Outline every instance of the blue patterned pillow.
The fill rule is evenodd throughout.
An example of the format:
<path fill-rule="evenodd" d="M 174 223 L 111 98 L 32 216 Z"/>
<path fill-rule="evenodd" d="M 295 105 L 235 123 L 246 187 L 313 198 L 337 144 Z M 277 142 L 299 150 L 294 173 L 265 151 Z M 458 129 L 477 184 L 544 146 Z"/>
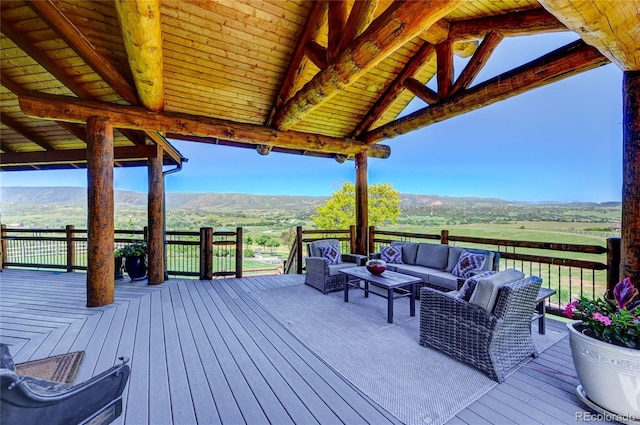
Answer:
<path fill-rule="evenodd" d="M 402 257 L 402 250 L 401 246 L 385 246 L 381 248 L 381 259 L 387 263 L 398 264 L 403 264 Z"/>
<path fill-rule="evenodd" d="M 479 281 L 496 273 L 498 273 L 494 271 L 486 271 L 477 274 L 467 279 L 457 295 L 457 297 L 469 302 L 471 296 L 477 285 Z"/>
<path fill-rule="evenodd" d="M 326 260 L 329 265 L 340 264 L 341 262 L 341 255 L 339 247 L 334 245 L 325 246 L 321 247 L 321 256 Z"/>
<path fill-rule="evenodd" d="M 469 251 L 463 251 L 456 265 L 452 271 L 452 275 L 466 279 L 472 276 L 478 272 L 482 271 L 487 258 L 486 255 L 468 252 Z"/>

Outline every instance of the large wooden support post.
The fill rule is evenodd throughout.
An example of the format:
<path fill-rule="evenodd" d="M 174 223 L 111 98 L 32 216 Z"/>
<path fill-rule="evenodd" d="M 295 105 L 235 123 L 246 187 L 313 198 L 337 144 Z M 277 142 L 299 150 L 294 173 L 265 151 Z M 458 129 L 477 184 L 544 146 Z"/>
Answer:
<path fill-rule="evenodd" d="M 368 255 L 367 249 L 368 235 L 367 237 L 368 223 L 368 163 L 366 154 L 360 153 L 355 156 L 355 167 L 356 171 L 355 182 L 355 201 L 356 205 L 355 209 L 356 215 L 356 254 Z"/>
<path fill-rule="evenodd" d="M 162 147 L 158 146 L 157 151 L 157 155 L 148 158 L 148 266 L 148 285 L 154 285 L 164 283 L 164 265 L 163 218 L 164 210 L 163 206 L 164 198 L 164 187 L 162 156 Z"/>
<path fill-rule="evenodd" d="M 75 242 L 74 238 L 75 226 L 73 225 L 66 225 L 65 231 L 66 237 L 66 250 L 67 254 L 66 265 L 66 272 L 72 272 L 75 265 Z"/>
<path fill-rule="evenodd" d="M 109 120 L 102 117 L 92 116 L 87 119 L 87 151 L 88 204 L 87 279 L 87 307 L 107 305 L 114 302 L 114 204 L 113 169 L 114 165 L 113 128 Z"/>
<path fill-rule="evenodd" d="M 640 289 L 640 71 L 628 71 L 623 73 L 623 172 L 622 205 L 621 252 L 621 265 L 620 272 L 621 278 L 629 277 L 634 285 Z"/>

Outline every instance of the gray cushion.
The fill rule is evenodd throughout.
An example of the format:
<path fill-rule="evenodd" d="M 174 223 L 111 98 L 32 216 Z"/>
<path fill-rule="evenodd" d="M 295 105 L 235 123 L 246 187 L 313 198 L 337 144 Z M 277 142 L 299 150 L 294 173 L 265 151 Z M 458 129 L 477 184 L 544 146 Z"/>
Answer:
<path fill-rule="evenodd" d="M 309 251 L 309 255 L 312 257 L 322 257 L 321 250 L 322 246 L 328 246 L 332 245 L 340 247 L 339 241 L 336 239 L 323 239 L 325 240 L 320 240 L 309 243 L 308 247 Z"/>
<path fill-rule="evenodd" d="M 328 265 L 328 272 L 329 276 L 335 276 L 341 274 L 338 272 L 342 269 L 355 267 L 354 263 L 338 263 L 340 264 L 336 264 Z"/>
<path fill-rule="evenodd" d="M 475 304 L 490 312 L 494 309 L 500 288 L 508 283 L 525 278 L 524 274 L 518 270 L 512 269 L 508 269 L 504 271 L 499 272 L 487 278 L 480 280 L 477 284 L 470 299 L 470 303 Z"/>
<path fill-rule="evenodd" d="M 456 265 L 459 259 L 460 255 L 464 249 L 465 248 L 459 247 L 449 247 L 448 259 L 447 264 L 445 271 L 450 272 L 451 272 Z"/>
<path fill-rule="evenodd" d="M 429 275 L 428 279 L 428 283 L 450 290 L 457 290 L 457 278 L 450 273 L 442 271 L 436 270 L 432 270 Z"/>
<path fill-rule="evenodd" d="M 418 244 L 410 242 L 395 241 L 390 244 L 393 246 L 402 246 L 402 253 L 403 263 L 412 265 L 416 263 L 416 257 L 418 249 Z"/>
<path fill-rule="evenodd" d="M 395 266 L 397 272 L 420 278 L 424 283 L 428 282 L 429 274 L 438 270 L 427 268 L 423 266 L 413 265 L 399 264 Z"/>
<path fill-rule="evenodd" d="M 420 243 L 418 249 L 416 260 L 416 265 L 421 265 L 439 270 L 443 270 L 447 267 L 448 252 L 449 248 L 448 245 L 442 244 Z"/>

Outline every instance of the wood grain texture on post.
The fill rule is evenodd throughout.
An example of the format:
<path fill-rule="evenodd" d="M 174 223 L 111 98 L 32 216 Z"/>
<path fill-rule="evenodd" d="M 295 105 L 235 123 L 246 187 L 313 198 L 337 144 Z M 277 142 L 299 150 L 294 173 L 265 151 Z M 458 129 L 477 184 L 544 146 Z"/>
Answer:
<path fill-rule="evenodd" d="M 621 241 L 621 263 L 620 278 L 629 277 L 634 285 L 640 289 L 640 244 L 638 236 L 640 232 L 640 71 L 628 71 L 623 74 L 623 170 Z"/>
<path fill-rule="evenodd" d="M 148 226 L 149 230 L 148 237 L 148 284 L 152 285 L 164 283 L 164 252 L 163 229 L 163 222 L 164 208 L 163 204 L 164 180 L 162 173 L 162 152 L 160 148 L 159 154 L 148 159 Z"/>
<path fill-rule="evenodd" d="M 113 128 L 109 120 L 96 116 L 90 116 L 87 121 L 87 167 L 88 189 L 88 231 L 87 254 L 87 306 L 91 307 L 111 304 L 114 300 L 114 218 L 113 157 Z"/>

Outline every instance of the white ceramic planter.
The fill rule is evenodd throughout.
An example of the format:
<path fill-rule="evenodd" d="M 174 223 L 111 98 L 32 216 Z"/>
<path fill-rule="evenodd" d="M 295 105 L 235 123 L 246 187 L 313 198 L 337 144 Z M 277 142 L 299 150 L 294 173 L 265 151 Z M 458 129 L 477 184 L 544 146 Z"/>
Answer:
<path fill-rule="evenodd" d="M 582 323 L 578 321 L 566 324 L 569 330 L 571 348 L 576 371 L 582 388 L 578 387 L 578 395 L 582 397 L 586 395 L 585 402 L 603 413 L 610 413 L 621 417 L 613 419 L 628 423 L 640 423 L 640 350 L 622 347 L 607 343 L 585 335 L 574 327 Z M 589 401 L 597 406 L 591 405 Z"/>

